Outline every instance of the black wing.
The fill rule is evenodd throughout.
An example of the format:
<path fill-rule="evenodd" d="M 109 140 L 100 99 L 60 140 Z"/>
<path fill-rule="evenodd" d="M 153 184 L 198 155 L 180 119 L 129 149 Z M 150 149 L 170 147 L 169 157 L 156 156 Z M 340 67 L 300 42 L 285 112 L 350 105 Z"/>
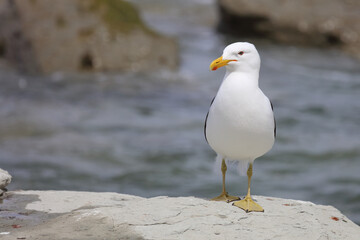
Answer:
<path fill-rule="evenodd" d="M 208 111 L 205 119 L 204 128 L 204 134 L 206 142 L 208 143 L 207 137 L 206 134 L 207 121 L 209 113 L 211 106 L 212 105 L 214 101 L 216 96 L 212 99 L 212 100 Z"/>
<path fill-rule="evenodd" d="M 274 118 L 274 138 L 276 138 L 276 124 L 275 115 Z M 273 105 L 271 101 L 270 102 L 272 110 L 273 112 Z"/>

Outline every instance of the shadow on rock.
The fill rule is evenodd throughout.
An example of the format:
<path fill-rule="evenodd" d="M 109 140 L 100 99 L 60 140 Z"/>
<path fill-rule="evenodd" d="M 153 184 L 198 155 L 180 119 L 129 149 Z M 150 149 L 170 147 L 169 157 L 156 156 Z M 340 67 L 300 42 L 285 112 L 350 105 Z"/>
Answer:
<path fill-rule="evenodd" d="M 41 202 L 39 195 L 33 194 L 25 194 L 10 192 L 5 195 L 2 202 L 0 202 L 0 226 L 2 226 L 0 233 L 4 239 L 77 239 L 143 239 L 134 232 L 128 224 L 115 225 L 113 220 L 104 216 L 96 209 L 89 212 L 80 211 L 73 211 L 65 213 L 51 213 L 43 211 L 30 210 L 26 207 L 33 202 Z"/>

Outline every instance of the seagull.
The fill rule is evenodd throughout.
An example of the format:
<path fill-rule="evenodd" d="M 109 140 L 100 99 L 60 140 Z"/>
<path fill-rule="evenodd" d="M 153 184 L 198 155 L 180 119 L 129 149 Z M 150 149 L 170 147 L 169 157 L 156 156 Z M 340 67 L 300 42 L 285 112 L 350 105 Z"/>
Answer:
<path fill-rule="evenodd" d="M 222 56 L 214 60 L 210 65 L 210 70 L 214 71 L 221 67 L 225 66 L 226 70 L 226 74 L 216 95 L 212 101 L 211 105 L 206 117 L 204 129 L 205 138 L 208 143 L 222 161 L 221 166 L 223 184 L 222 193 L 211 200 L 220 201 L 233 202 L 233 205 L 238 207 L 248 212 L 254 211 L 259 212 L 264 212 L 263 208 L 253 200 L 250 194 L 250 186 L 253 169 L 253 164 L 254 160 L 268 152 L 272 147 L 274 143 L 276 135 L 276 125 L 273 113 L 273 107 L 271 102 L 258 86 L 260 64 L 260 57 L 254 45 L 247 42 L 237 42 L 227 46 L 224 50 Z M 228 195 L 225 188 L 225 176 L 227 169 L 225 160 L 238 161 L 240 167 L 245 166 L 244 170 L 247 172 L 248 180 L 248 189 L 246 197 L 240 201 L 238 197 Z"/>

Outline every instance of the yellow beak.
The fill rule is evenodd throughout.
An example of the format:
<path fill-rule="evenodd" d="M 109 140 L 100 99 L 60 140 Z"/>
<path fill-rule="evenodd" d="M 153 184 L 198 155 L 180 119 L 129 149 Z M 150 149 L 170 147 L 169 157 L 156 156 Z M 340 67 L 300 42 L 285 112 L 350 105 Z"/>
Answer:
<path fill-rule="evenodd" d="M 225 66 L 226 65 L 231 61 L 238 61 L 236 60 L 223 60 L 223 57 L 222 56 L 216 59 L 211 63 L 209 69 L 210 67 L 210 70 L 214 71 L 221 67 Z"/>

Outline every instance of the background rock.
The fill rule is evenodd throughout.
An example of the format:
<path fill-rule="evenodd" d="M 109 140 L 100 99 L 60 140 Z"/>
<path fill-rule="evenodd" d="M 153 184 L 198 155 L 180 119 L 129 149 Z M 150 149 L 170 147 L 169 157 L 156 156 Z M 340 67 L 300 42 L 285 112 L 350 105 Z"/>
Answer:
<path fill-rule="evenodd" d="M 81 71 L 140 71 L 155 70 L 160 68 L 175 69 L 178 61 L 177 46 L 175 40 L 168 37 L 162 36 L 148 28 L 142 21 L 137 11 L 131 4 L 121 0 L 0 0 L 0 22 L 5 23 L 0 25 L 0 57 L 6 58 L 19 69 L 26 72 L 37 72 L 50 73 L 56 71 L 66 71 L 70 72 Z"/>
<path fill-rule="evenodd" d="M 210 201 L 191 197 L 183 197 L 173 198 L 167 197 L 143 198 L 124 194 L 58 191 L 25 191 L 23 192 L 12 192 L 0 207 L 0 225 L 4 226 L 0 232 L 4 239 L 17 239 L 21 238 L 32 239 L 96 239 L 100 237 L 109 239 L 268 239 L 358 239 L 360 232 L 360 227 L 355 224 L 333 207 L 317 205 L 308 202 L 268 197 L 255 196 L 255 198 L 265 209 L 265 213 L 246 213 L 242 210 L 227 203 Z"/>
<path fill-rule="evenodd" d="M 360 2 L 353 0 L 341 1 L 343 0 L 321 0 L 317 1 L 307 0 L 303 1 L 275 0 L 256 0 L 252 1 L 238 0 L 218 0 L 220 12 L 220 18 L 219 29 L 224 32 L 240 34 L 244 36 L 254 36 L 271 39 L 280 42 L 300 44 L 308 44 L 320 46 L 327 46 L 332 45 L 339 46 L 355 56 L 360 57 Z"/>
<path fill-rule="evenodd" d="M 12 178 L 10 174 L 6 171 L 0 168 L 0 196 L 2 196 L 3 192 L 7 191 L 6 190 L 6 186 L 10 183 Z"/>

